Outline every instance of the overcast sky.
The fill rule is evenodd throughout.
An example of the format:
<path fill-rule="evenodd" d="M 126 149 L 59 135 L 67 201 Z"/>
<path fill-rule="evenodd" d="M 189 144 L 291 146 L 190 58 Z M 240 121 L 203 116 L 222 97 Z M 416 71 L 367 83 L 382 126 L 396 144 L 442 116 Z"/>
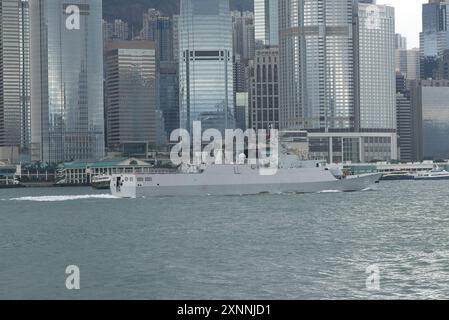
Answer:
<path fill-rule="evenodd" d="M 408 48 L 412 48 L 419 47 L 419 34 L 422 28 L 422 3 L 428 3 L 428 0 L 377 0 L 377 4 L 387 4 L 395 7 L 396 21 L 396 32 L 401 34 L 407 37 Z"/>

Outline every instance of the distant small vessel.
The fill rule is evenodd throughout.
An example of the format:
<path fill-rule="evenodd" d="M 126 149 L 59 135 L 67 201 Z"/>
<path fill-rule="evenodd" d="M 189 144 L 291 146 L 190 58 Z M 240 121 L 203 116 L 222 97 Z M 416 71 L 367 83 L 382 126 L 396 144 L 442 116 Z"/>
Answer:
<path fill-rule="evenodd" d="M 440 168 L 437 166 L 435 166 L 435 167 L 432 171 L 418 174 L 415 177 L 416 180 L 449 180 L 449 172 Z"/>
<path fill-rule="evenodd" d="M 105 175 L 98 175 L 100 176 L 96 176 L 92 177 L 91 186 L 95 189 L 103 190 L 110 189 L 111 180 L 111 176 Z"/>
<path fill-rule="evenodd" d="M 407 180 L 415 180 L 415 175 L 412 174 L 412 173 L 405 171 L 397 171 L 393 172 L 387 173 L 383 175 L 382 180 L 387 181 Z"/>

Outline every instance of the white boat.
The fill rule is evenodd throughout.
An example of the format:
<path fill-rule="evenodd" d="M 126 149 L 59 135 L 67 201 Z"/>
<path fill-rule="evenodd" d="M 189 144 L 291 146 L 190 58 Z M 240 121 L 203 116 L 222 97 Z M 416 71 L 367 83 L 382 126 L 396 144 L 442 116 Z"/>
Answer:
<path fill-rule="evenodd" d="M 247 164 L 235 165 L 210 165 L 190 166 L 176 173 L 162 174 L 123 174 L 113 175 L 110 186 L 112 195 L 123 198 L 157 197 L 166 196 L 205 196 L 209 195 L 220 196 L 295 193 L 314 193 L 328 191 L 335 191 L 346 192 L 361 191 L 370 187 L 379 182 L 383 174 L 378 173 L 351 176 L 344 176 L 340 171 L 327 167 L 316 162 L 301 162 L 295 166 L 279 167 L 275 173 L 270 175 L 261 174 L 262 170 L 259 166 Z"/>
<path fill-rule="evenodd" d="M 449 172 L 440 168 L 436 165 L 433 170 L 428 172 L 421 173 L 415 176 L 416 181 L 417 180 L 449 180 Z"/>
<path fill-rule="evenodd" d="M 111 180 L 111 176 L 107 175 L 100 175 L 92 177 L 91 184 L 94 189 L 108 189 L 110 188 Z"/>
<path fill-rule="evenodd" d="M 382 180 L 387 181 L 406 180 L 413 180 L 415 179 L 415 175 L 409 172 L 405 171 L 395 171 L 393 172 L 385 173 L 382 178 Z"/>

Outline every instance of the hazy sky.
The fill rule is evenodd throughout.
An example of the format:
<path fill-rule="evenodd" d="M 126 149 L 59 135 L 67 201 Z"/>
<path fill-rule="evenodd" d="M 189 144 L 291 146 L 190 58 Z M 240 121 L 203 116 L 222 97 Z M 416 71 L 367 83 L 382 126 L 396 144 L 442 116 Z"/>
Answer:
<path fill-rule="evenodd" d="M 428 3 L 428 0 L 377 0 L 377 4 L 387 4 L 395 7 L 396 21 L 396 32 L 401 34 L 407 37 L 407 42 L 409 48 L 419 47 L 419 34 L 422 30 L 422 3 Z"/>

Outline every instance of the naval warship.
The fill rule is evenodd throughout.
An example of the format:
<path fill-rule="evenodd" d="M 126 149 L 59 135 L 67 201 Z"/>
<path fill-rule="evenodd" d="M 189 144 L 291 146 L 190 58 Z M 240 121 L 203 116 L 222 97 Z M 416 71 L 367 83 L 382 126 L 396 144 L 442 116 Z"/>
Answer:
<path fill-rule="evenodd" d="M 142 173 L 118 174 L 112 176 L 110 186 L 112 195 L 123 198 L 159 197 L 174 196 L 233 196 L 267 194 L 287 194 L 292 193 L 296 194 L 326 192 L 350 192 L 361 191 L 369 188 L 380 181 L 382 174 L 345 175 L 337 166 L 330 166 L 324 163 L 313 161 L 283 161 L 274 171 L 264 166 L 245 163 L 239 164 L 181 165 L 178 171 L 170 173 Z"/>

